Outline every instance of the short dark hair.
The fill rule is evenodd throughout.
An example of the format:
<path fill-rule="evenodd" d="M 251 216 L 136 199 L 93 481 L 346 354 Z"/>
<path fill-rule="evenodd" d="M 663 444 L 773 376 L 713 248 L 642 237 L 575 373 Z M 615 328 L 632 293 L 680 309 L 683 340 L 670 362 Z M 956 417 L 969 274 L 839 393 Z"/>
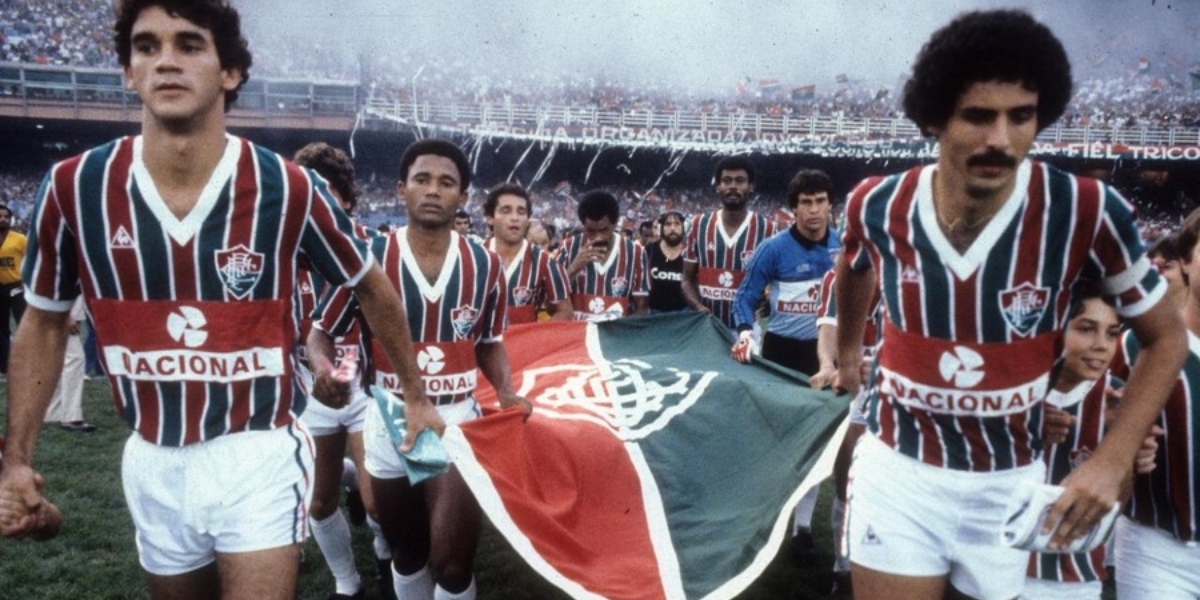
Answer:
<path fill-rule="evenodd" d="M 1024 11 L 1006 9 L 964 13 L 934 33 L 917 56 L 911 77 L 904 86 L 903 107 L 906 114 L 927 135 L 948 122 L 961 96 L 972 84 L 993 81 L 1017 83 L 1038 94 L 1037 127 L 1039 132 L 1055 122 L 1062 114 L 1070 99 L 1072 90 L 1071 67 L 1065 49 L 1052 32 Z"/>
<path fill-rule="evenodd" d="M 684 216 L 680 211 L 674 210 L 669 210 L 659 215 L 657 221 L 660 227 L 665 226 L 666 222 L 669 218 L 674 217 L 678 219 L 681 225 L 686 225 L 686 220 Z"/>
<path fill-rule="evenodd" d="M 399 167 L 399 175 L 401 182 L 406 182 L 411 167 L 420 156 L 427 155 L 441 156 L 454 162 L 459 172 L 460 184 L 460 192 L 464 191 L 469 187 L 471 178 L 470 166 L 464 153 L 458 146 L 446 140 L 433 138 L 429 138 L 414 142 L 406 149 L 401 158 Z"/>
<path fill-rule="evenodd" d="M 13 213 L 11 209 L 8 205 L 4 203 L 0 203 L 0 210 L 7 212 L 10 217 L 12 217 Z"/>
<path fill-rule="evenodd" d="M 1116 309 L 1116 301 L 1115 297 L 1105 295 L 1102 288 L 1097 282 L 1084 280 L 1075 285 L 1072 290 L 1071 299 L 1067 314 L 1067 321 L 1073 320 L 1076 317 L 1083 311 L 1083 305 L 1087 300 L 1094 299 L 1099 299 L 1112 308 Z"/>
<path fill-rule="evenodd" d="M 743 156 L 737 155 L 722 158 L 716 165 L 713 172 L 713 184 L 716 185 L 720 180 L 723 171 L 736 171 L 741 170 L 746 172 L 749 183 L 753 184 L 755 181 L 755 170 L 753 165 L 749 159 Z"/>
<path fill-rule="evenodd" d="M 509 182 L 496 185 L 489 190 L 486 197 L 484 205 L 484 215 L 488 217 L 494 217 L 495 213 L 500 197 L 504 195 L 512 195 L 525 199 L 527 214 L 532 214 L 532 204 L 529 194 L 521 184 Z"/>
<path fill-rule="evenodd" d="M 654 220 L 645 220 L 640 223 L 638 228 L 639 234 L 643 230 L 652 230 L 654 226 Z"/>
<path fill-rule="evenodd" d="M 1190 213 L 1185 219 L 1176 233 L 1176 241 L 1175 248 L 1181 260 L 1190 263 L 1195 247 L 1200 236 L 1200 207 Z"/>
<path fill-rule="evenodd" d="M 468 212 L 464 209 L 460 207 L 461 208 L 457 208 L 454 215 L 455 219 L 466 219 L 470 220 L 470 216 Z"/>
<path fill-rule="evenodd" d="M 1149 258 L 1160 257 L 1164 260 L 1171 261 L 1178 261 L 1181 257 L 1178 245 L 1178 234 L 1169 234 L 1160 237 L 1153 242 L 1149 247 L 1146 254 Z"/>
<path fill-rule="evenodd" d="M 607 217 L 615 226 L 619 224 L 620 216 L 619 202 L 613 194 L 600 190 L 595 190 L 586 193 L 579 202 L 577 212 L 581 223 L 587 220 L 599 221 Z"/>
<path fill-rule="evenodd" d="M 227 112 L 237 99 L 238 91 L 248 80 L 253 60 L 248 44 L 241 31 L 239 13 L 225 0 L 119 0 L 115 9 L 116 17 L 113 30 L 113 39 L 120 65 L 124 67 L 130 67 L 132 51 L 132 29 L 138 17 L 145 9 L 156 6 L 161 8 L 171 16 L 183 18 L 198 26 L 211 32 L 222 69 L 237 69 L 242 79 L 234 90 L 225 92 L 224 107 Z"/>
<path fill-rule="evenodd" d="M 331 185 L 342 199 L 351 206 L 348 212 L 353 212 L 358 203 L 359 189 L 355 180 L 355 169 L 348 155 L 343 151 L 324 142 L 314 142 L 303 147 L 294 154 L 293 161 L 299 165 L 313 169 Z"/>
<path fill-rule="evenodd" d="M 825 192 L 830 196 L 829 201 L 833 203 L 832 192 L 833 186 L 830 178 L 824 171 L 813 169 L 800 169 L 793 177 L 789 183 L 786 191 L 785 200 L 788 207 L 794 210 L 798 204 L 798 198 L 801 193 L 810 194 Z"/>

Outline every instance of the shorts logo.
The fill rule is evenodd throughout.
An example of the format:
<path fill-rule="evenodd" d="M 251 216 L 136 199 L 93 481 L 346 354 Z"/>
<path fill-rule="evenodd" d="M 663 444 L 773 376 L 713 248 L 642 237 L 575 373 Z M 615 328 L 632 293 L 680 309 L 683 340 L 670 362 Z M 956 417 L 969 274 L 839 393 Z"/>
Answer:
<path fill-rule="evenodd" d="M 1021 336 L 1028 336 L 1042 318 L 1046 310 L 1051 292 L 1048 288 L 1037 288 L 1029 282 L 1024 282 L 1018 286 L 1000 293 L 999 298 L 1000 307 L 1010 329 Z"/>
<path fill-rule="evenodd" d="M 628 291 L 629 284 L 627 279 L 623 277 L 615 277 L 612 281 L 611 285 L 614 296 L 625 296 Z"/>
<path fill-rule="evenodd" d="M 121 225 L 113 235 L 109 243 L 110 248 L 133 248 L 136 242 L 124 225 Z"/>
<path fill-rule="evenodd" d="M 982 357 L 978 352 L 963 346 L 956 346 L 953 352 L 945 351 L 939 361 L 939 371 L 944 380 L 961 389 L 974 387 L 983 379 L 984 373 L 980 368 L 985 363 Z"/>
<path fill-rule="evenodd" d="M 727 271 L 723 271 L 718 278 L 718 283 L 723 287 L 728 288 L 733 285 L 734 278 L 731 272 Z"/>
<path fill-rule="evenodd" d="M 454 330 L 457 336 L 461 338 L 467 338 L 471 332 L 475 324 L 479 314 L 478 310 L 468 305 L 463 305 L 451 311 L 451 319 Z"/>
<path fill-rule="evenodd" d="M 416 360 L 419 368 L 426 374 L 435 375 L 441 372 L 445 366 L 445 356 L 443 351 L 439 348 L 435 346 L 430 346 L 418 352 Z"/>
<path fill-rule="evenodd" d="M 208 324 L 205 316 L 199 309 L 187 306 L 180 306 L 177 312 L 173 312 L 168 316 L 167 325 L 168 332 L 173 341 L 182 342 L 187 348 L 195 348 L 201 346 L 207 339 L 208 333 L 202 329 Z"/>
<path fill-rule="evenodd" d="M 881 545 L 882 542 L 875 532 L 872 526 L 868 525 L 867 530 L 863 537 L 862 544 L 867 545 L 872 545 L 876 546 Z"/>
<path fill-rule="evenodd" d="M 220 251 L 214 253 L 217 271 L 227 291 L 235 298 L 242 299 L 247 296 L 260 279 L 264 268 L 265 256 L 260 253 L 253 252 L 240 243 L 239 245 L 233 248 Z"/>
<path fill-rule="evenodd" d="M 522 286 L 514 288 L 512 293 L 514 306 L 524 306 L 532 303 L 533 295 L 533 289 Z"/>

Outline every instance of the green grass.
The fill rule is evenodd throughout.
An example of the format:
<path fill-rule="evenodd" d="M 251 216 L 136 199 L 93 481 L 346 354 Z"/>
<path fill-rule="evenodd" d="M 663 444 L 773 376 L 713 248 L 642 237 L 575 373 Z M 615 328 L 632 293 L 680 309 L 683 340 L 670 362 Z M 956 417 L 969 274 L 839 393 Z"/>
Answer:
<path fill-rule="evenodd" d="M 124 501 L 120 476 L 121 451 L 130 432 L 115 414 L 107 381 L 90 381 L 85 384 L 84 412 L 86 419 L 98 425 L 98 431 L 89 434 L 64 431 L 54 425 L 44 428 L 36 449 L 35 468 L 45 476 L 47 496 L 61 508 L 66 522 L 56 539 L 41 543 L 0 540 L 0 599 L 148 599 L 137 559 L 132 526 Z M 475 566 L 480 599 L 551 600 L 568 597 L 535 573 L 490 525 L 485 525 Z M 740 597 L 749 600 L 822 598 L 831 556 L 825 555 L 819 565 L 803 569 L 795 565 L 786 543 L 764 574 Z M 322 600 L 332 592 L 334 584 L 314 539 L 305 543 L 306 562 L 301 569 L 298 597 L 305 600 Z M 353 530 L 356 556 L 367 587 L 367 599 L 378 598 L 372 579 L 375 570 L 369 530 L 356 526 Z M 826 485 L 814 521 L 819 548 L 829 548 L 828 517 L 829 489 Z M 0 410 L 7 412 L 6 386 L 0 383 Z"/>

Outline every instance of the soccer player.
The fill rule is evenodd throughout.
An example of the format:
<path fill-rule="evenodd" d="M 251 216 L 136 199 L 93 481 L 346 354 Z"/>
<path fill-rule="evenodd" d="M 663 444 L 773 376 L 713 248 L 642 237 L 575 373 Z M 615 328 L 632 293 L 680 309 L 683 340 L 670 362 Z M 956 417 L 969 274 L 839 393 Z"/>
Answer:
<path fill-rule="evenodd" d="M 22 263 L 26 251 L 27 239 L 25 235 L 12 229 L 12 210 L 6 205 L 0 203 L 0 375 L 7 374 L 10 353 L 11 333 L 10 322 L 20 322 L 25 306 L 21 276 Z"/>
<path fill-rule="evenodd" d="M 1170 399 L 1154 423 L 1165 432 L 1155 457 L 1156 467 L 1150 474 L 1140 474 L 1135 478 L 1132 499 L 1118 522 L 1115 545 L 1118 596 L 1123 600 L 1146 600 L 1162 598 L 1200 598 L 1200 529 L 1197 516 L 1200 503 L 1200 436 L 1195 418 L 1200 412 L 1200 266 L 1200 211 L 1193 211 L 1179 228 L 1177 243 L 1189 294 L 1183 313 L 1187 330 L 1188 352 L 1184 367 L 1168 379 L 1172 386 Z M 1151 351 L 1140 332 L 1135 331 L 1124 334 L 1114 364 L 1113 374 L 1124 378 L 1132 363 L 1134 373 L 1146 361 L 1143 355 Z M 1119 410 L 1123 413 L 1131 396 L 1126 389 Z"/>
<path fill-rule="evenodd" d="M 619 220 L 619 203 L 614 195 L 602 191 L 591 191 L 581 198 L 577 210 L 583 231 L 566 239 L 557 257 L 566 270 L 575 317 L 581 320 L 604 321 L 632 315 L 648 313 L 649 284 L 646 275 L 646 263 L 643 249 L 630 238 L 616 234 L 615 228 Z"/>
<path fill-rule="evenodd" d="M 44 502 L 31 463 L 40 422 L 62 365 L 68 308 L 81 292 L 94 320 L 118 410 L 134 431 L 125 447 L 121 477 L 136 530 L 139 557 L 153 598 L 294 598 L 300 543 L 305 537 L 312 462 L 312 440 L 297 419 L 305 404 L 294 380 L 290 356 L 298 330 L 291 304 L 299 263 L 303 259 L 332 284 L 354 286 L 405 382 L 420 385 L 402 304 L 320 179 L 270 151 L 225 133 L 225 112 L 248 76 L 251 59 L 235 10 L 223 1 L 124 0 L 117 5 L 115 44 L 127 82 L 143 102 L 141 135 L 124 137 L 53 166 L 41 187 L 33 217 L 24 276 L 29 307 L 17 334 L 9 387 L 8 446 L 0 479 L 0 499 L 22 503 L 26 517 L 0 519 L 0 532 L 10 536 L 28 532 Z M 443 426 L 432 405 L 418 392 L 408 406 L 412 431 Z"/>
<path fill-rule="evenodd" d="M 689 306 L 698 311 L 711 313 L 733 331 L 736 327 L 733 314 L 734 300 L 748 265 L 759 244 L 777 232 L 776 227 L 771 220 L 748 209 L 747 204 L 754 190 L 755 170 L 752 163 L 742 155 L 723 158 L 714 169 L 714 181 L 716 193 L 723 201 L 723 209 L 693 217 L 685 248 L 684 277 L 682 289 Z"/>
<path fill-rule="evenodd" d="M 553 259 L 548 251 L 525 239 L 530 219 L 531 202 L 528 192 L 518 184 L 506 183 L 492 188 L 488 193 L 484 206 L 485 219 L 493 235 L 484 245 L 499 256 L 505 271 L 508 296 L 508 324 L 533 323 L 538 321 L 537 309 L 544 301 L 552 320 L 570 320 L 574 318 L 568 293 L 565 273 L 559 263 Z"/>
<path fill-rule="evenodd" d="M 772 308 L 762 343 L 762 354 L 764 358 L 811 376 L 819 370 L 817 351 L 817 317 L 822 279 L 833 267 L 842 245 L 830 226 L 832 182 L 823 171 L 802 168 L 788 184 L 785 200 L 797 217 L 792 226 L 763 242 L 755 252 L 737 292 L 734 308 L 734 321 L 739 336 L 732 349 L 732 356 L 740 362 L 750 363 L 751 334 L 755 319 L 755 309 L 763 295 L 764 289 L 768 289 Z"/>
<path fill-rule="evenodd" d="M 455 214 L 453 228 L 460 235 L 465 237 L 471 235 L 471 220 L 470 216 L 465 209 L 459 208 Z"/>
<path fill-rule="evenodd" d="M 1180 368 L 1186 344 L 1177 309 L 1162 301 L 1166 287 L 1145 256 L 1129 203 L 1107 185 L 1027 159 L 1036 134 L 1059 118 L 1071 94 L 1070 66 L 1064 49 L 1050 30 L 1020 10 L 967 12 L 936 32 L 918 55 L 902 101 L 907 115 L 941 147 L 936 164 L 865 181 L 852 192 L 845 215 L 844 254 L 838 265 L 838 387 L 854 394 L 860 386 L 861 343 L 871 296 L 878 276 L 887 312 L 878 359 L 868 392 L 868 431 L 857 444 L 851 474 L 848 538 L 856 598 L 942 598 L 946 590 L 979 598 L 1013 598 L 1023 586 L 1027 553 L 998 545 L 1005 507 L 1024 482 L 1040 482 L 1044 469 L 1039 457 L 1044 398 L 1073 287 L 1081 280 L 1096 281 L 1143 342 L 1143 353 L 1127 380 L 1122 409 L 1093 455 L 1061 483 L 1066 490 L 1050 508 L 1046 531 L 1057 548 L 1082 535 L 1117 503 L 1138 451 Z"/>
<path fill-rule="evenodd" d="M 646 247 L 649 289 L 648 302 L 650 313 L 678 312 L 689 308 L 682 292 L 683 261 L 684 217 L 679 211 L 667 211 L 658 217 L 658 224 L 660 231 L 660 239 Z"/>
<path fill-rule="evenodd" d="M 362 472 L 364 456 L 362 433 L 365 412 L 369 399 L 355 377 L 348 403 L 338 407 L 327 406 L 318 399 L 308 403 L 301 419 L 313 437 L 315 452 L 313 491 L 309 517 L 313 535 L 335 579 L 335 591 L 330 600 L 361 597 L 362 583 L 354 561 L 349 524 L 338 507 L 344 467 L 344 457 L 348 448 L 355 472 Z M 299 165 L 312 169 L 328 182 L 330 194 L 345 213 L 353 218 L 359 195 L 354 166 L 346 153 L 323 142 L 314 142 L 298 150 L 292 159 Z M 310 314 L 324 287 L 322 280 L 306 269 L 297 291 L 297 305 L 302 306 L 300 340 L 306 340 L 312 323 Z M 335 367 L 348 359 L 355 365 L 358 358 L 359 332 L 357 328 L 336 342 Z M 358 487 L 349 491 L 351 501 L 360 501 L 366 515 L 376 515 L 368 477 L 357 478 Z M 297 351 L 297 372 L 305 393 L 312 394 L 312 376 L 305 352 Z M 391 553 L 373 518 L 370 524 L 376 536 L 375 548 L 377 563 L 390 564 Z M 381 571 L 380 585 L 390 591 L 391 568 Z M 361 237 L 369 239 L 374 233 L 356 222 L 356 232 Z M 298 351 L 306 347 L 301 342 Z"/>
<path fill-rule="evenodd" d="M 1147 255 L 1155 267 L 1167 282 L 1167 297 L 1181 309 L 1187 306 L 1188 300 L 1188 284 L 1183 273 L 1180 254 L 1177 247 L 1178 239 L 1178 234 L 1170 234 L 1162 237 L 1152 243 L 1147 251 Z"/>
<path fill-rule="evenodd" d="M 518 407 L 527 414 L 531 409 L 527 401 L 513 392 L 502 336 L 506 309 L 504 274 L 498 256 L 453 229 L 455 210 L 465 201 L 470 179 L 469 165 L 460 148 L 444 140 L 428 139 L 412 143 L 401 158 L 398 194 L 405 201 L 410 219 L 408 226 L 372 241 L 371 250 L 406 305 L 421 307 L 407 317 L 422 370 L 422 386 L 446 423 L 458 424 L 481 416 L 474 394 L 477 367 L 497 390 L 501 407 Z M 471 570 L 482 520 L 481 511 L 458 470 L 452 466 L 449 471 L 413 486 L 404 462 L 389 436 L 378 404 L 368 407 L 365 430 L 366 464 L 382 530 L 392 547 L 394 586 L 399 599 L 474 599 L 477 590 Z M 332 367 L 333 340 L 355 326 L 358 298 L 342 287 L 323 298 L 317 311 L 318 319 L 309 337 L 309 353 L 317 389 L 329 397 L 344 398 L 350 389 Z M 406 412 L 414 387 L 397 379 L 387 358 L 372 350 L 369 355 L 372 383 L 404 399 Z M 369 319 L 365 339 L 380 334 Z"/>

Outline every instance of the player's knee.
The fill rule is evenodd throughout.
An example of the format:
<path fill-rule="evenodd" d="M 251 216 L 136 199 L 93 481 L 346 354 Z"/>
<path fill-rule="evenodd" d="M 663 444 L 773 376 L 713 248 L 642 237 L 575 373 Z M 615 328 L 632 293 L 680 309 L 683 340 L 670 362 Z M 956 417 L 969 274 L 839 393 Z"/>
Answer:
<path fill-rule="evenodd" d="M 472 576 L 470 565 L 464 564 L 460 561 L 431 559 L 430 568 L 437 583 L 448 592 L 455 593 L 461 592 L 469 586 Z"/>
<path fill-rule="evenodd" d="M 338 508 L 338 504 L 335 498 L 332 500 L 318 497 L 314 494 L 309 507 L 310 518 L 317 521 L 321 521 L 331 516 Z"/>

